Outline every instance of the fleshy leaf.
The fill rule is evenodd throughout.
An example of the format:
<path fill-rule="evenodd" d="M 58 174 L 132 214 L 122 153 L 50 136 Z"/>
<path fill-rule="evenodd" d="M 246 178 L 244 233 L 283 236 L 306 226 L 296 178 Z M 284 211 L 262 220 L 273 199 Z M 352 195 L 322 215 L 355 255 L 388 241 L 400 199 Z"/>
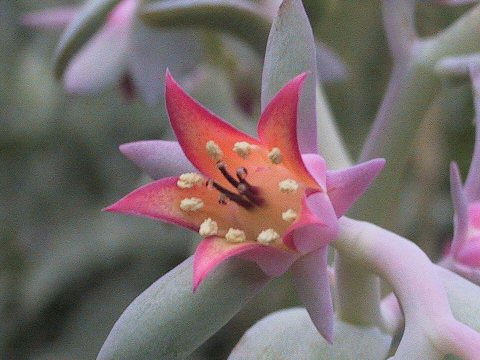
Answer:
<path fill-rule="evenodd" d="M 62 29 L 70 23 L 74 18 L 79 10 L 79 8 L 75 6 L 64 6 L 62 7 L 58 7 L 41 11 L 28 13 L 22 16 L 21 21 L 24 26 L 26 26 L 37 29 L 48 30 L 55 30 Z"/>
<path fill-rule="evenodd" d="M 150 24 L 161 27 L 179 28 L 186 27 L 190 28 L 193 27 L 205 28 L 228 32 L 244 40 L 255 48 L 260 54 L 264 53 L 265 46 L 270 28 L 270 20 L 262 7 L 254 3 L 242 0 L 163 0 L 144 6 L 141 13 L 141 18 Z"/>
<path fill-rule="evenodd" d="M 287 83 L 270 102 L 266 107 L 263 112 L 258 125 L 258 133 L 262 143 L 270 149 L 277 147 L 282 151 L 282 162 L 291 172 L 295 173 L 309 186 L 313 188 L 319 188 L 316 182 L 305 167 L 302 160 L 297 139 L 297 111 L 300 93 L 307 74 L 305 73 L 299 75 Z"/>
<path fill-rule="evenodd" d="M 368 188 L 383 168 L 385 164 L 385 159 L 375 159 L 353 166 L 349 168 L 335 171 L 327 171 L 327 187 L 328 195 L 338 217 L 342 216 Z"/>
<path fill-rule="evenodd" d="M 159 179 L 165 177 L 175 176 L 184 173 L 192 172 L 196 171 L 184 154 L 178 142 L 174 141 L 153 140 L 149 141 L 141 141 L 124 144 L 120 146 L 120 151 L 145 172 L 154 179 Z"/>
<path fill-rule="evenodd" d="M 102 27 L 73 57 L 65 71 L 63 79 L 65 86 L 67 92 L 81 95 L 99 92 L 105 88 L 118 83 L 122 73 L 126 71 L 128 48 L 129 46 L 128 39 L 130 31 L 129 27 L 121 24 L 113 24 L 111 25 Z"/>
<path fill-rule="evenodd" d="M 294 277 L 294 282 L 299 296 L 306 308 L 315 326 L 323 337 L 330 343 L 332 343 L 333 337 L 333 305 L 329 282 L 328 271 L 328 247 L 324 246 L 305 255 L 295 262 L 292 268 L 292 273 Z"/>
<path fill-rule="evenodd" d="M 132 302 L 117 321 L 101 349 L 97 359 L 102 360 L 124 359 L 135 360 L 153 359 L 162 360 L 177 360 L 184 359 L 232 318 L 270 279 L 254 264 L 238 259 L 233 259 L 223 264 L 207 278 L 193 295 L 192 290 L 192 276 L 193 258 L 189 258 L 153 284 Z"/>
<path fill-rule="evenodd" d="M 148 104 L 157 104 L 163 94 L 164 73 L 168 65 L 174 74 L 184 74 L 193 70 L 196 65 L 200 62 L 202 54 L 200 35 L 192 30 L 180 30 L 160 29 L 149 26 L 141 21 L 139 18 L 135 18 L 130 44 L 131 51 L 128 68 L 137 89 Z"/>
<path fill-rule="evenodd" d="M 90 0 L 85 3 L 75 18 L 69 25 L 63 34 L 60 40 L 55 53 L 55 75 L 59 78 L 61 78 L 71 59 L 99 28 L 104 22 L 107 16 L 110 12 L 121 0 Z"/>
<path fill-rule="evenodd" d="M 464 244 L 467 238 L 468 226 L 468 206 L 462 186 L 462 183 L 458 166 L 454 161 L 450 165 L 450 188 L 455 214 L 454 236 L 452 241 L 451 250 L 454 255 L 455 256 Z"/>
<path fill-rule="evenodd" d="M 480 89 L 480 66 L 478 63 L 470 66 L 470 75 L 472 82 L 474 106 L 475 110 L 475 125 L 476 127 L 474 151 L 471 162 L 467 178 L 466 177 L 464 188 L 466 198 L 469 202 L 480 201 L 480 95 L 479 97 Z"/>
<path fill-rule="evenodd" d="M 316 71 L 316 47 L 311 27 L 307 16 L 300 0 L 284 0 L 281 5 L 272 26 L 268 41 L 262 77 L 262 84 L 261 99 L 262 109 L 265 109 L 273 97 L 290 79 L 304 72 L 309 72 L 310 74 L 304 85 L 300 102 L 297 127 L 300 150 L 303 153 L 317 153 L 316 112 L 316 84 L 317 80 Z"/>
<path fill-rule="evenodd" d="M 259 145 L 258 140 L 240 131 L 210 112 L 187 94 L 175 81 L 168 71 L 166 77 L 166 105 L 171 124 L 177 138 L 186 156 L 195 167 L 207 176 L 216 179 L 220 175 L 215 161 L 208 156 L 206 149 L 206 145 L 208 141 L 212 140 L 220 146 L 220 148 L 229 160 L 229 165 L 234 169 L 243 166 L 241 159 L 233 150 L 233 146 L 237 142 L 245 141 L 255 145 Z M 219 178 L 219 182 L 226 183 L 225 179 Z"/>
<path fill-rule="evenodd" d="M 316 51 L 317 73 L 320 82 L 324 83 L 327 82 L 331 82 L 345 80 L 348 72 L 346 66 L 336 53 L 334 53 L 329 47 L 324 44 L 317 41 L 316 44 Z"/>
<path fill-rule="evenodd" d="M 335 334 L 335 340 L 333 344 L 326 342 L 319 334 L 305 309 L 299 308 L 292 308 L 273 313 L 262 319 L 247 331 L 235 347 L 227 360 L 274 359 L 307 359 L 330 360 L 356 360 L 360 359 L 377 360 L 384 360 L 387 356 L 390 347 L 391 337 L 374 328 L 357 326 L 345 323 L 335 318 L 334 330 Z"/>

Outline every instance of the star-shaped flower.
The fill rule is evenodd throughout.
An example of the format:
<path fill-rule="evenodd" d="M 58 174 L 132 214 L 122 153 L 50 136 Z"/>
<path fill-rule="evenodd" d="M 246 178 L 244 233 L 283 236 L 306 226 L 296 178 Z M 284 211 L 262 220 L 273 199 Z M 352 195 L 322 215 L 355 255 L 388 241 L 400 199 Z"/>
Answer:
<path fill-rule="evenodd" d="M 301 74 L 284 86 L 268 105 L 261 116 L 258 127 L 258 139 L 243 133 L 217 117 L 188 96 L 167 71 L 166 80 L 166 105 L 171 124 L 185 156 L 197 170 L 166 178 L 144 185 L 105 210 L 147 217 L 178 224 L 198 232 L 204 238 L 196 249 L 193 273 L 193 288 L 197 288 L 210 271 L 232 256 L 239 256 L 255 262 L 267 274 L 273 277 L 279 276 L 291 267 L 299 294 L 321 334 L 329 341 L 332 336 L 333 312 L 327 273 L 327 246 L 338 234 L 337 220 L 367 188 L 384 165 L 383 159 L 373 160 L 342 171 L 327 171 L 323 158 L 316 154 L 301 154 L 297 143 L 297 110 L 299 96 L 306 74 Z M 182 159 L 174 142 L 152 142 L 129 145 L 123 150 L 144 162 L 155 152 L 163 153 L 167 166 L 181 161 L 172 161 L 176 154 Z"/>

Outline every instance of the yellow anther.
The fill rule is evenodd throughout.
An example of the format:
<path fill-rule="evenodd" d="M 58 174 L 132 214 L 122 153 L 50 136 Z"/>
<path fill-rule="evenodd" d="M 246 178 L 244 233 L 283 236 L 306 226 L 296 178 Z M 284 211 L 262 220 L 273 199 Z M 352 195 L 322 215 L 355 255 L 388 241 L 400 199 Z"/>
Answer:
<path fill-rule="evenodd" d="M 211 140 L 209 140 L 206 144 L 206 150 L 209 156 L 213 158 L 216 161 L 218 161 L 222 159 L 224 154 L 223 153 L 218 144 Z"/>
<path fill-rule="evenodd" d="M 181 200 L 180 206 L 181 210 L 186 211 L 193 211 L 191 212 L 197 211 L 203 208 L 204 204 L 202 200 L 198 198 L 193 197 L 191 198 L 186 198 Z"/>
<path fill-rule="evenodd" d="M 276 147 L 275 147 L 269 152 L 268 156 L 272 163 L 275 164 L 280 164 L 282 161 L 282 155 L 280 149 Z"/>
<path fill-rule="evenodd" d="M 257 240 L 259 243 L 267 245 L 279 239 L 281 237 L 280 236 L 277 232 L 270 228 L 265 230 L 264 230 L 258 235 Z"/>
<path fill-rule="evenodd" d="M 290 179 L 285 179 L 287 180 L 280 181 L 279 184 L 279 188 L 281 192 L 286 193 L 293 193 L 297 191 L 299 187 L 298 183 L 294 180 Z"/>
<path fill-rule="evenodd" d="M 205 219 L 200 226 L 199 233 L 203 237 L 215 235 L 218 233 L 218 224 L 210 218 Z"/>
<path fill-rule="evenodd" d="M 250 153 L 252 146 L 250 143 L 241 141 L 243 142 L 236 142 L 234 145 L 233 150 L 236 154 L 244 159 L 246 159 Z"/>
<path fill-rule="evenodd" d="M 293 209 L 288 209 L 288 210 L 282 213 L 282 219 L 287 222 L 291 222 L 296 220 L 298 215 Z"/>
<path fill-rule="evenodd" d="M 238 229 L 230 228 L 229 229 L 227 233 L 226 232 L 225 238 L 227 242 L 236 243 L 245 242 L 246 240 L 246 236 L 244 231 Z"/>
<path fill-rule="evenodd" d="M 196 173 L 186 173 L 181 175 L 180 174 L 179 180 L 178 178 L 177 185 L 178 187 L 183 189 L 195 187 L 193 186 L 197 185 L 201 185 L 203 181 L 203 178 L 200 174 Z"/>

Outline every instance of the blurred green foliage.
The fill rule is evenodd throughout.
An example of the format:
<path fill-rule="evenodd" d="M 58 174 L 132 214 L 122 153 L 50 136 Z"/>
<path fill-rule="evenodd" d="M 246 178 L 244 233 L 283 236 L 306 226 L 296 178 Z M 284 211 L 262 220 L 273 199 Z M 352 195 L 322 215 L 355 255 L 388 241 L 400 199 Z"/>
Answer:
<path fill-rule="evenodd" d="M 0 1 L 0 316 L 0 352 L 5 359 L 93 359 L 113 324 L 123 310 L 143 289 L 191 253 L 196 237 L 174 227 L 150 221 L 103 213 L 101 209 L 137 186 L 142 179 L 140 172 L 116 150 L 123 142 L 170 137 L 163 104 L 147 107 L 140 99 L 124 100 L 117 88 L 97 96 L 79 98 L 66 95 L 52 74 L 52 56 L 59 34 L 36 32 L 21 26 L 19 19 L 24 12 L 76 2 L 55 0 Z M 348 80 L 325 87 L 349 150 L 357 153 L 379 106 L 388 78 L 391 63 L 382 28 L 380 1 L 311 0 L 304 1 L 318 38 L 330 45 L 345 62 L 349 70 Z M 452 100 L 457 105 L 441 124 L 429 123 L 424 135 L 432 134 L 430 126 L 441 128 L 433 134 L 441 139 L 432 153 L 438 170 L 432 177 L 424 173 L 414 153 L 402 204 L 408 211 L 409 199 L 421 199 L 425 211 L 420 218 L 399 220 L 399 228 L 407 237 L 422 234 L 436 252 L 440 246 L 438 239 L 449 232 L 451 216 L 447 182 L 448 160 L 457 159 L 465 173 L 468 166 L 473 142 L 471 98 L 468 89 Z M 219 333 L 193 355 L 192 359 L 221 359 L 255 320 L 272 311 L 296 303 L 288 279 L 276 281 L 269 290 L 260 295 Z M 234 103 L 233 90 L 235 86 L 245 86 L 245 82 L 233 82 L 231 53 L 223 51 L 227 65 L 220 67 L 218 58 L 212 57 L 194 74 L 186 74 L 185 82 L 194 96 L 226 118 L 234 112 L 236 119 L 250 117 Z M 457 17 L 465 8 L 437 8 L 419 4 L 418 23 L 422 34 L 433 34 Z M 261 75 L 261 59 L 254 59 L 242 73 L 252 79 L 258 79 L 253 88 L 257 91 L 252 113 L 258 114 L 259 105 L 258 88 Z M 216 49 L 217 36 L 207 33 L 204 38 L 206 48 Z M 427 198 L 419 196 L 432 189 L 436 191 Z M 216 93 L 225 98 L 224 107 L 218 100 Z M 433 222 L 435 226 L 426 229 L 424 225 Z M 414 151 L 420 151 L 422 140 Z M 236 42 L 228 41 L 229 48 Z"/>

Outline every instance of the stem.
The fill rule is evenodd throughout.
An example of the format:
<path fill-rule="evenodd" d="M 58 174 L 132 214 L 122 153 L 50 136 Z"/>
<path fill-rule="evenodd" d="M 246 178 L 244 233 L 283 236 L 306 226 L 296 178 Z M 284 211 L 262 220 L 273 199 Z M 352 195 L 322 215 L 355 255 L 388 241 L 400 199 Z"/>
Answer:
<path fill-rule="evenodd" d="M 380 282 L 377 276 L 356 263 L 351 261 L 347 255 L 337 252 L 335 256 L 336 291 L 335 296 L 336 314 L 341 320 L 363 326 L 376 326 L 380 327 L 382 323 L 380 308 Z"/>
<path fill-rule="evenodd" d="M 452 314 L 445 289 L 438 275 L 436 267 L 417 245 L 400 236 L 372 224 L 343 217 L 339 220 L 340 228 L 340 235 L 334 245 L 338 251 L 358 266 L 363 267 L 379 275 L 391 285 L 402 307 L 405 318 L 405 330 L 394 359 L 440 359 L 447 354 L 453 354 L 466 359 L 478 359 L 478 343 L 480 343 L 480 334 L 455 320 Z"/>
<path fill-rule="evenodd" d="M 480 19 L 480 5 L 472 9 L 448 28 L 436 36 L 426 40 L 419 40 L 412 42 L 409 57 L 396 63 L 388 89 L 382 105 L 378 113 L 370 134 L 364 146 L 360 160 L 382 157 L 387 160 L 387 165 L 377 180 L 375 185 L 356 205 L 352 213 L 356 216 L 383 225 L 387 224 L 396 201 L 401 184 L 401 176 L 406 166 L 414 136 L 427 110 L 441 87 L 441 83 L 435 74 L 434 66 L 442 57 L 458 55 L 478 51 L 480 47 L 480 32 L 478 26 Z M 372 204 L 386 204 L 386 206 L 372 206 Z M 383 6 L 389 5 L 387 0 Z"/>

